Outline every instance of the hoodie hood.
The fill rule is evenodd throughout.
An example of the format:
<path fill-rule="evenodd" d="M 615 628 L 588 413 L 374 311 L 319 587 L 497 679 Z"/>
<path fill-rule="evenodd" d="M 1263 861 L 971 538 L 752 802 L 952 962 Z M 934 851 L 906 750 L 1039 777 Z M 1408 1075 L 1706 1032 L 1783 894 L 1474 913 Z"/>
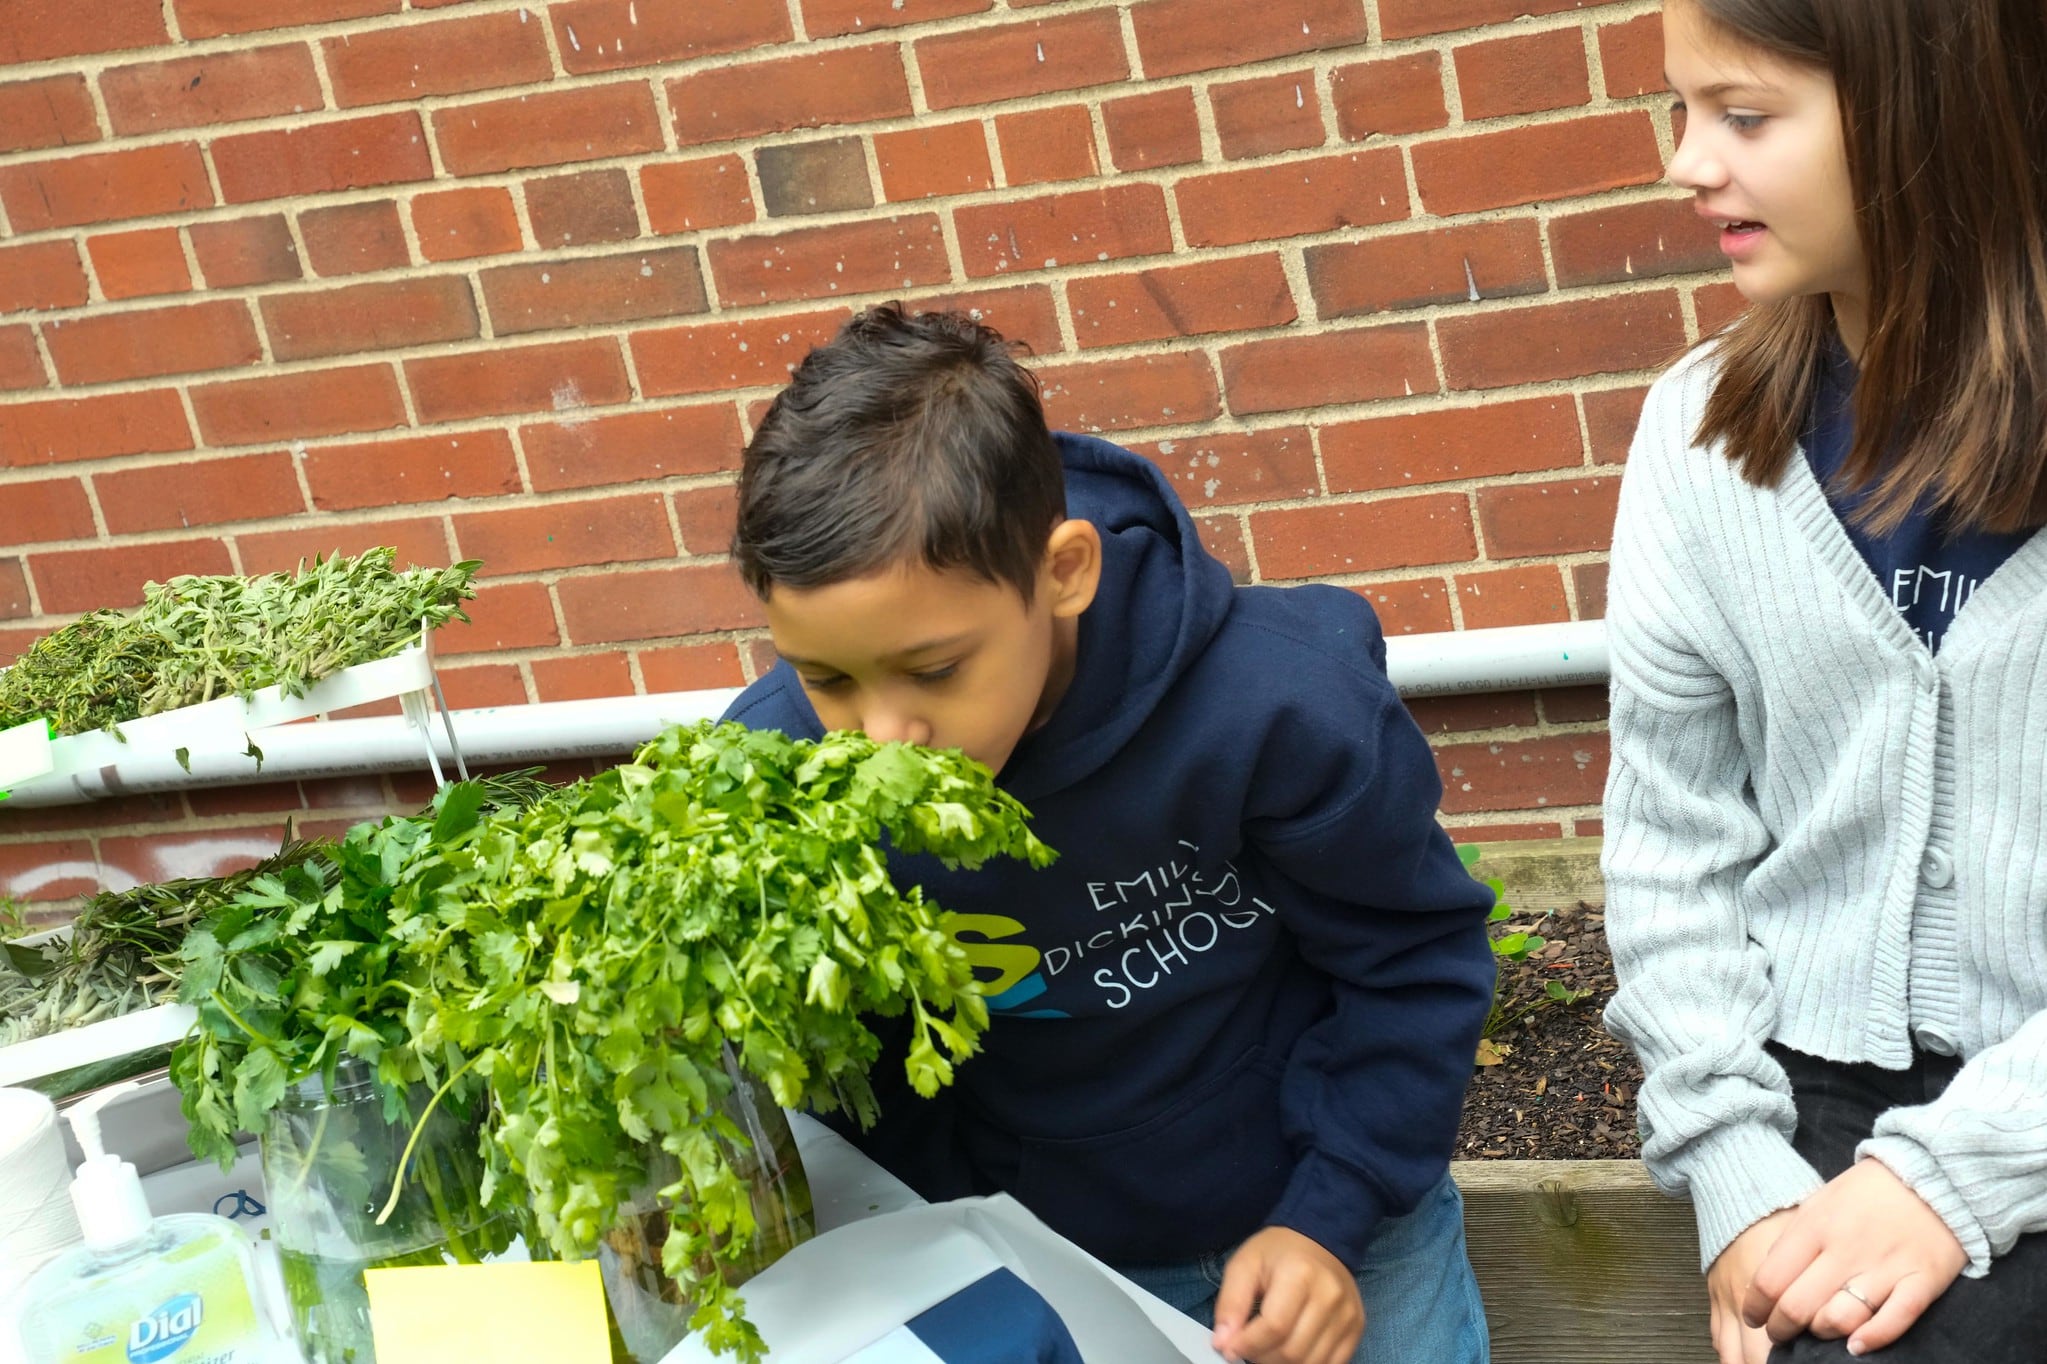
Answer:
<path fill-rule="evenodd" d="M 1097 597 L 1080 619 L 1075 676 L 1046 725 L 1022 739 L 1002 773 L 1002 785 L 1026 803 L 1081 781 L 1115 756 L 1212 640 L 1230 611 L 1233 587 L 1228 569 L 1205 549 L 1194 522 L 1155 464 L 1104 439 L 1055 432 L 1065 472 L 1068 516 L 1092 522 L 1101 534 L 1104 562 Z"/>

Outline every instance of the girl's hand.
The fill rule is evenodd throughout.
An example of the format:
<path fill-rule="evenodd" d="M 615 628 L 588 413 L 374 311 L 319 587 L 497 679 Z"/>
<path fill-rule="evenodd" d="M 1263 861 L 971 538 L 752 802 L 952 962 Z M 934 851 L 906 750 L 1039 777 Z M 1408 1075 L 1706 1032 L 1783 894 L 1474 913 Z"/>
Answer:
<path fill-rule="evenodd" d="M 1254 1234 L 1230 1257 L 1216 1301 L 1213 1346 L 1231 1361 L 1251 1360 L 1259 1364 L 1345 1364 L 1353 1358 L 1365 1325 L 1365 1314 L 1353 1274 L 1317 1241 L 1288 1228 L 1274 1226 Z"/>
<path fill-rule="evenodd" d="M 1807 1330 L 1820 1339 L 1848 1338 L 1848 1352 L 1858 1355 L 1889 1346 L 1949 1287 L 1968 1262 L 1966 1252 L 1944 1222 L 1915 1192 L 1880 1162 L 1865 1158 L 1824 1186 L 1799 1207 L 1756 1272 L 1741 1305 L 1744 1322 L 1765 1326 L 1772 1341 L 1788 1341 Z"/>
<path fill-rule="evenodd" d="M 1765 1364 L 1773 1342 L 1763 1330 L 1745 1324 L 1741 1309 L 1756 1272 L 1796 1212 L 1784 1209 L 1751 1225 L 1724 1248 L 1707 1272 L 1711 1335 L 1720 1364 Z"/>

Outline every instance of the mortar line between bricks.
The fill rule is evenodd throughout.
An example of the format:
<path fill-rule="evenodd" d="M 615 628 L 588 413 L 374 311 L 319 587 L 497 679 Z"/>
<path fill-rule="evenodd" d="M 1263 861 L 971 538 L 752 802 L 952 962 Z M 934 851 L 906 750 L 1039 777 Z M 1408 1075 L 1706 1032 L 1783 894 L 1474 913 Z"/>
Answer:
<path fill-rule="evenodd" d="M 662 511 L 678 557 L 690 552 L 684 536 L 680 515 L 676 505 L 676 498 L 670 494 L 663 494 L 660 500 Z"/>
<path fill-rule="evenodd" d="M 1157 79 L 1145 71 L 1142 55 L 1135 28 L 1135 19 L 1131 4 L 1126 0 L 1120 0 L 1116 7 L 1126 66 L 1132 83 L 1153 84 Z M 1073 13 L 1087 13 L 1087 9 L 1075 9 Z"/>
<path fill-rule="evenodd" d="M 269 331 L 269 320 L 255 297 L 247 297 L 240 300 L 251 320 L 262 364 L 238 367 L 268 372 L 278 365 Z M 203 382 L 209 373 L 231 373 L 235 371 L 211 371 L 198 374 L 159 376 L 166 381 L 184 387 L 196 380 Z"/>
<path fill-rule="evenodd" d="M 678 120 L 677 111 L 670 90 L 670 82 L 655 76 L 650 79 L 657 119 L 660 125 L 662 143 L 658 156 L 675 157 L 684 153 L 677 128 Z M 651 163 L 656 154 L 652 153 L 639 159 L 641 167 Z M 633 179 L 637 181 L 639 176 L 634 174 Z"/>
<path fill-rule="evenodd" d="M 305 468 L 307 444 L 303 439 L 296 439 L 287 443 L 286 449 L 303 503 L 303 515 L 318 515 L 320 510 L 314 496 L 309 477 Z"/>
<path fill-rule="evenodd" d="M 97 76 L 86 75 L 84 82 L 102 143 L 109 144 L 121 140 L 121 135 L 115 131 L 100 80 Z M 171 0 L 164 0 L 165 10 L 171 9 Z"/>
<path fill-rule="evenodd" d="M 867 211 L 871 213 L 878 213 L 891 206 L 887 196 L 880 169 L 880 155 L 871 135 L 859 135 L 854 138 L 861 155 L 872 205 Z M 955 259 L 954 266 L 958 278 L 959 262 Z"/>
<path fill-rule="evenodd" d="M 514 463 L 520 487 L 516 492 L 504 495 L 521 501 L 539 494 L 531 475 L 529 460 L 525 445 L 525 425 L 515 423 L 508 426 L 494 426 L 483 429 L 504 431 L 513 454 Z M 433 428 L 438 432 L 442 428 Z"/>
<path fill-rule="evenodd" d="M 940 236 L 950 277 L 948 290 L 961 291 L 974 287 L 968 279 L 964 264 L 964 256 L 955 220 L 951 214 L 939 214 Z M 1059 312 L 1063 290 L 1052 289 L 1055 320 Z M 1070 348 L 1072 343 L 1062 329 L 1062 346 Z"/>
<path fill-rule="evenodd" d="M 322 96 L 322 110 L 340 110 L 341 103 L 333 84 L 331 68 L 328 60 L 326 42 L 310 38 L 306 42 L 317 84 Z"/>
<path fill-rule="evenodd" d="M 1582 19 L 1582 38 L 1587 68 L 1589 90 L 1595 100 L 1604 94 L 1610 100 L 1604 65 L 1604 54 L 1598 38 L 1599 23 L 1596 15 L 1588 13 Z"/>
<path fill-rule="evenodd" d="M 1266 582 L 1260 560 L 1258 542 L 1252 532 L 1250 508 L 1237 510 L 1235 518 L 1238 522 L 1240 537 L 1245 549 L 1248 580 L 1253 584 Z"/>
<path fill-rule="evenodd" d="M 924 82 L 922 69 L 915 52 L 916 40 L 906 35 L 892 34 L 890 38 L 897 50 L 899 62 L 905 74 L 905 82 L 911 111 L 909 122 L 913 124 L 944 113 L 953 113 L 959 111 L 939 111 L 932 108 Z M 885 44 L 879 40 L 873 45 L 877 47 Z"/>
<path fill-rule="evenodd" d="M 394 358 L 388 363 L 394 373 L 396 385 L 400 399 L 406 427 L 415 429 L 422 428 L 412 390 L 406 360 Z"/>
<path fill-rule="evenodd" d="M 626 175 L 626 193 L 633 201 L 633 225 L 640 230 L 633 233 L 634 242 L 659 242 L 662 235 L 653 229 L 653 215 L 647 212 L 647 190 L 643 190 L 639 177 L 629 168 L 624 168 Z"/>
<path fill-rule="evenodd" d="M 1592 434 L 1592 420 L 1589 407 L 1585 400 L 1587 394 L 1582 390 L 1573 390 L 1572 397 L 1578 421 L 1581 443 L 1582 467 L 1589 471 L 1599 467 Z"/>
<path fill-rule="evenodd" d="M 44 377 L 46 389 L 28 391 L 48 395 L 61 389 L 54 359 L 41 325 L 31 325 L 30 329 L 31 341 Z"/>
<path fill-rule="evenodd" d="M 189 277 L 189 287 L 184 293 L 159 296 L 173 299 L 190 295 L 208 294 L 212 292 L 205 279 L 188 226 L 171 226 L 179 243 L 180 253 Z"/>
<path fill-rule="evenodd" d="M 553 88 L 554 83 L 573 79 L 567 69 L 561 53 L 559 39 L 551 19 L 551 10 L 544 7 L 544 0 L 532 0 L 531 5 L 522 0 L 518 7 L 522 23 L 533 22 L 538 24 L 552 73 L 548 88 Z M 604 73 L 611 76 L 617 73 Z"/>
<path fill-rule="evenodd" d="M 626 378 L 629 397 L 623 405 L 635 411 L 640 410 L 640 405 L 647 399 L 639 372 L 636 354 L 628 336 L 622 334 L 617 339 L 617 346 L 620 362 Z"/>
<path fill-rule="evenodd" d="M 1463 609 L 1463 593 L 1455 575 L 1459 570 L 1471 563 L 1483 564 L 1484 560 L 1484 547 L 1477 516 L 1475 495 L 1468 495 L 1466 499 L 1468 516 L 1472 527 L 1476 558 L 1464 565 L 1441 565 L 1440 570 L 1444 573 L 1445 603 L 1453 631 L 1461 631 L 1466 628 Z"/>
<path fill-rule="evenodd" d="M 88 545 L 110 542 L 113 538 L 106 519 L 99 495 L 95 478 L 87 476 L 79 479 L 87 501 L 95 535 L 94 540 L 83 542 Z M 27 555 L 25 551 L 22 555 L 25 569 L 27 565 Z M 79 542 L 62 542 L 70 544 Z"/>
<path fill-rule="evenodd" d="M 549 604 L 556 633 L 557 647 L 569 647 L 572 639 L 567 620 L 565 608 L 562 604 L 555 580 L 545 580 L 544 589 Z M 488 652 L 493 656 L 502 651 L 493 650 Z"/>

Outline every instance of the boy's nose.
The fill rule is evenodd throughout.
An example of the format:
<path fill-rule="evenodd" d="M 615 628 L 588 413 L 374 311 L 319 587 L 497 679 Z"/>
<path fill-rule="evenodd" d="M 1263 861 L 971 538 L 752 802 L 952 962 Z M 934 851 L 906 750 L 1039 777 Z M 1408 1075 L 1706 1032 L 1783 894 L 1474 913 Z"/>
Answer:
<path fill-rule="evenodd" d="M 872 739 L 878 742 L 904 742 L 928 746 L 932 736 L 930 725 L 918 716 L 891 708 L 878 708 L 863 716 L 862 730 Z"/>

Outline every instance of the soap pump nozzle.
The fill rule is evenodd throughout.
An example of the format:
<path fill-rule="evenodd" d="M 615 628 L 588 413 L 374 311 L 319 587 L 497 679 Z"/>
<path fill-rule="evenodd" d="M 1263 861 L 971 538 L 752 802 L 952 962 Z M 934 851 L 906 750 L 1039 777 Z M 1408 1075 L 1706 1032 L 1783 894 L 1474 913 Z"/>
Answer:
<path fill-rule="evenodd" d="M 95 1252 L 115 1251 L 137 1241 L 147 1234 L 153 1221 L 135 1165 L 105 1150 L 99 1111 L 118 1097 L 139 1087 L 141 1082 L 132 1080 L 96 1091 L 68 1108 L 65 1114 L 85 1158 L 75 1175 L 70 1192 L 84 1243 Z"/>

